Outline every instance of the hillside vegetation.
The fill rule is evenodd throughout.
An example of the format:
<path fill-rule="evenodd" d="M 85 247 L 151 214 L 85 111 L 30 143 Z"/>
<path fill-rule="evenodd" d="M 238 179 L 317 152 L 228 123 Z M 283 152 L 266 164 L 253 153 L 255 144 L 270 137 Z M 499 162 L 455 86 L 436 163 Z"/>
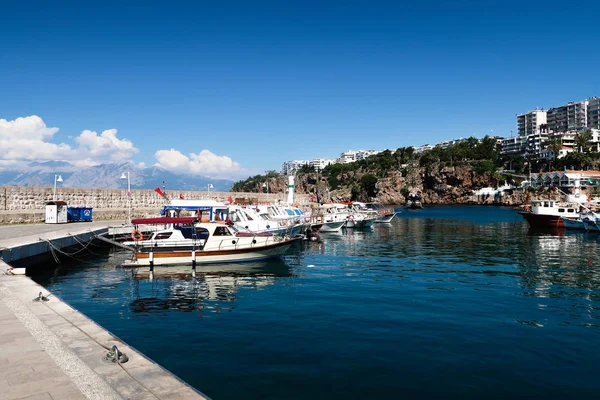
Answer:
<path fill-rule="evenodd" d="M 517 177 L 527 175 L 530 167 L 523 156 L 501 157 L 498 148 L 496 138 L 487 136 L 480 140 L 472 137 L 444 148 L 438 145 L 432 149 L 418 153 L 411 147 L 402 147 L 394 151 L 386 150 L 362 160 L 346 164 L 332 164 L 319 172 L 306 165 L 296 173 L 296 192 L 312 194 L 315 200 L 320 202 L 345 200 L 376 201 L 389 204 L 402 204 L 410 191 L 421 191 L 425 203 L 463 203 L 469 201 L 473 190 L 489 186 L 496 187 L 505 182 L 514 183 L 515 179 L 522 181 Z M 287 187 L 287 178 L 274 171 L 270 171 L 263 175 L 257 175 L 235 183 L 231 191 L 248 192 L 268 191 L 273 192 L 285 191 Z M 547 161 L 540 161 L 531 163 L 531 170 L 536 173 L 551 167 Z M 577 153 L 564 161 L 594 159 Z M 560 160 L 555 160 L 555 166 L 561 166 Z M 576 167 L 581 167 L 581 163 L 577 163 Z"/>

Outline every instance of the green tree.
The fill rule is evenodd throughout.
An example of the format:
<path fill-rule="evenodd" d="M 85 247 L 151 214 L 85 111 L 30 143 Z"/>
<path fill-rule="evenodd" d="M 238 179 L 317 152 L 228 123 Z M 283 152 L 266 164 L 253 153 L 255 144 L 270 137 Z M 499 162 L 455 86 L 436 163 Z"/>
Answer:
<path fill-rule="evenodd" d="M 360 182 L 360 188 L 364 194 L 365 193 L 368 197 L 374 197 L 377 195 L 377 191 L 376 186 L 378 180 L 376 176 L 370 174 L 366 174 L 361 177 Z"/>
<path fill-rule="evenodd" d="M 588 129 L 587 131 L 581 132 L 576 135 L 574 140 L 575 142 L 575 151 L 577 152 L 584 153 L 588 153 L 589 151 L 590 145 L 589 141 L 590 142 L 593 136 L 592 131 Z"/>

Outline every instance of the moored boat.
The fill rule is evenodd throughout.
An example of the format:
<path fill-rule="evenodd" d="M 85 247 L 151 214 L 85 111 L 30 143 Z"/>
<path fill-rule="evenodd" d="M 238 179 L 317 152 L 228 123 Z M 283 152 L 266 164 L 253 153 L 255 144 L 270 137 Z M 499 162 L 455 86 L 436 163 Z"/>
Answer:
<path fill-rule="evenodd" d="M 207 222 L 198 222 L 194 217 L 182 218 L 163 218 L 136 219 L 131 222 L 135 225 L 142 224 L 148 224 L 165 225 L 164 229 L 157 230 L 150 239 L 146 240 L 139 236 L 140 240 L 123 243 L 134 247 L 133 259 L 123 264 L 128 267 L 170 265 L 187 265 L 242 262 L 266 259 L 283 255 L 295 241 L 300 240 L 300 237 L 283 237 L 266 233 L 258 233 L 239 231 L 227 223 Z"/>
<path fill-rule="evenodd" d="M 414 191 L 409 193 L 406 200 L 405 207 L 409 209 L 419 209 L 423 208 L 422 200 L 421 195 L 419 192 L 414 192 Z"/>
<path fill-rule="evenodd" d="M 574 220 L 579 219 L 579 208 L 577 204 L 573 203 L 564 203 L 553 200 L 532 200 L 530 204 L 530 210 L 519 212 L 529 224 L 531 228 L 537 229 L 560 228 L 566 228 L 562 218 Z"/>

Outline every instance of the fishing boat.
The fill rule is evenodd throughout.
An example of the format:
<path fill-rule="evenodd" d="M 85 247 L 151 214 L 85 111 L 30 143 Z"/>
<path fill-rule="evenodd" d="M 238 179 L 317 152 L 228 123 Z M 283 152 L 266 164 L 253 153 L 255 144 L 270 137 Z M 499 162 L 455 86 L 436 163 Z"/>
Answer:
<path fill-rule="evenodd" d="M 141 224 L 163 226 L 154 232 L 150 239 L 145 239 L 141 233 L 134 231 L 132 235 L 133 240 L 122 243 L 126 246 L 132 246 L 134 251 L 133 258 L 122 265 L 128 267 L 171 265 L 195 265 L 222 263 L 246 262 L 278 257 L 284 254 L 294 242 L 302 237 L 279 236 L 268 233 L 255 233 L 248 231 L 241 231 L 224 222 L 198 222 L 198 218 L 190 217 L 161 217 L 157 218 L 133 219 L 132 223 L 136 226 Z"/>
<path fill-rule="evenodd" d="M 520 213 L 529 224 L 530 228 L 537 229 L 567 228 L 564 222 L 565 219 L 574 220 L 582 220 L 586 229 L 589 229 L 581 217 L 591 211 L 591 208 L 596 207 L 597 199 L 592 202 L 591 198 L 582 194 L 580 190 L 581 184 L 581 176 L 573 174 L 571 179 L 573 180 L 573 193 L 569 194 L 561 191 L 566 197 L 566 201 L 561 201 L 550 199 L 536 199 L 532 200 L 525 210 Z M 581 226 L 574 222 L 573 224 L 566 223 L 572 227 Z"/>

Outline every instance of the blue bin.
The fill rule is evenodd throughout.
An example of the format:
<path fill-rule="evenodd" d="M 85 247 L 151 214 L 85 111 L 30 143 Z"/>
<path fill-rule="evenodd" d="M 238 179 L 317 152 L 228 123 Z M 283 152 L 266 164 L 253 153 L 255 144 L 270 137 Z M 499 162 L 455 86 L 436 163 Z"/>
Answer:
<path fill-rule="evenodd" d="M 67 219 L 69 222 L 82 221 L 92 221 L 92 208 L 88 207 L 68 207 L 67 212 Z"/>

